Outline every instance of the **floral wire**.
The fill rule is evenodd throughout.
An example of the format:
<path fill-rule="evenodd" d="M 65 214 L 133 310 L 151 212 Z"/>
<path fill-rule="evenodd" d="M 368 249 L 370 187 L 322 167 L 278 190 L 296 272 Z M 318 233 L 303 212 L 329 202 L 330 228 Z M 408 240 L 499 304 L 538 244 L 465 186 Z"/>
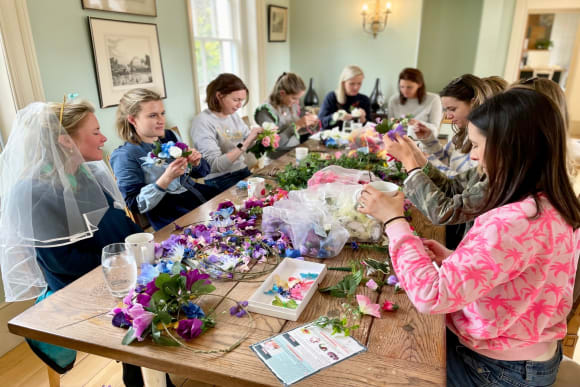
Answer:
<path fill-rule="evenodd" d="M 227 353 L 232 351 L 242 344 L 249 336 L 251 330 L 255 329 L 255 320 L 247 309 L 236 300 L 230 297 L 226 296 L 222 296 L 210 293 L 203 296 L 208 296 L 221 297 L 221 301 L 214 308 L 210 309 L 208 315 L 213 313 L 218 305 L 220 305 L 222 301 L 226 299 L 235 302 L 242 310 L 246 312 L 250 321 L 250 325 L 245 333 L 235 342 L 231 345 L 226 348 L 222 349 L 212 350 L 200 350 L 194 349 L 187 345 L 181 340 L 172 335 L 167 327 L 163 322 L 161 323 L 165 331 L 171 339 L 173 339 L 180 347 L 189 351 L 193 353 L 200 354 L 208 354 Z"/>

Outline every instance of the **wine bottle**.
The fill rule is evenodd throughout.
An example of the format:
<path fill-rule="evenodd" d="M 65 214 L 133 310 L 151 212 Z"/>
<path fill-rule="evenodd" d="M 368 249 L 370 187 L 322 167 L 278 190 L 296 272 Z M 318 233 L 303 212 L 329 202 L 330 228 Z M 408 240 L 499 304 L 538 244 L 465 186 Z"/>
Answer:
<path fill-rule="evenodd" d="M 384 96 L 381 90 L 380 83 L 380 78 L 377 78 L 375 84 L 374 88 L 370 96 L 371 110 L 374 113 L 382 109 L 384 102 Z"/>
<path fill-rule="evenodd" d="M 310 78 L 308 91 L 307 92 L 304 98 L 304 106 L 317 106 L 319 105 L 319 101 L 318 96 L 314 89 L 313 88 L 313 80 L 314 79 Z"/>

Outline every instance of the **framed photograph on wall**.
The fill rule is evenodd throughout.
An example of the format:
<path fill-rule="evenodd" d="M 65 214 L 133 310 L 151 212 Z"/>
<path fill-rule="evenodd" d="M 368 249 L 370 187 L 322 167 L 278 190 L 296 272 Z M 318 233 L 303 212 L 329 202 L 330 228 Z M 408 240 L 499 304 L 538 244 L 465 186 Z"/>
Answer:
<path fill-rule="evenodd" d="M 157 28 L 155 24 L 111 20 L 89 17 L 89 21 L 100 102 L 102 108 L 116 106 L 125 92 L 131 89 L 139 87 L 150 89 L 160 94 L 162 98 L 166 97 L 165 83 L 161 59 Z"/>
<path fill-rule="evenodd" d="M 157 16 L 156 4 L 156 0 L 81 0 L 83 9 L 90 9 L 114 12 L 150 16 Z"/>
<path fill-rule="evenodd" d="M 279 6 L 269 5 L 268 8 L 268 42 L 287 42 L 288 18 L 288 8 Z"/>

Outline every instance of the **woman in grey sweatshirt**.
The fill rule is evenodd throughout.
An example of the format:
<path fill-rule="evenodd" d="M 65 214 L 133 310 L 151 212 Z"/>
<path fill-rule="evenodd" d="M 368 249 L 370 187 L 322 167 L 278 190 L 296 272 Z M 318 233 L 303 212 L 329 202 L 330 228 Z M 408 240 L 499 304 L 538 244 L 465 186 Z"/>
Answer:
<path fill-rule="evenodd" d="M 241 79 L 232 74 L 225 73 L 220 75 L 207 86 L 206 93 L 206 100 L 208 108 L 194 118 L 190 134 L 195 146 L 201 153 L 210 165 L 211 169 L 205 180 L 205 184 L 215 187 L 220 191 L 224 191 L 251 174 L 243 157 L 247 150 L 251 147 L 262 128 L 255 128 L 250 130 L 236 113 L 247 99 L 249 91 Z"/>

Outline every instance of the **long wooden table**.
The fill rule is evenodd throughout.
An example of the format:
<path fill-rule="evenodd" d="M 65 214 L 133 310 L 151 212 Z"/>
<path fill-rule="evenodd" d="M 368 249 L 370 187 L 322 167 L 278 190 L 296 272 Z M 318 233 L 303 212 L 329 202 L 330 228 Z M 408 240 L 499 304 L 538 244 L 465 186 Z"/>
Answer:
<path fill-rule="evenodd" d="M 235 342 L 243 332 L 249 331 L 249 336 L 237 349 L 225 354 L 196 354 L 186 348 L 156 346 L 149 340 L 127 346 L 120 344 L 126 330 L 111 326 L 111 316 L 107 314 L 120 301 L 110 296 L 99 267 L 13 319 L 8 324 L 11 333 L 157 370 L 180 375 L 205 383 L 227 386 L 276 386 L 281 384 L 251 350 L 249 345 L 316 319 L 330 311 L 339 309 L 344 300 L 316 293 L 297 322 L 253 314 L 255 321 L 253 328 L 248 325 L 249 318 L 231 317 L 227 310 L 233 304 L 210 297 L 203 302 L 216 304 L 219 324 L 207 333 L 191 341 L 190 349 L 223 349 Z M 300 382 L 298 386 L 329 386 L 444 385 L 446 381 L 445 360 L 445 328 L 443 316 L 419 314 L 404 293 L 393 294 L 393 287 L 383 286 L 379 293 L 360 286 L 357 293 L 369 296 L 372 301 L 381 303 L 386 299 L 399 304 L 401 309 L 394 313 L 383 313 L 381 319 L 365 316 L 353 336 L 368 347 L 368 351 L 322 371 Z M 218 203 L 227 199 L 240 202 L 240 192 L 233 187 L 176 221 L 181 226 L 207 220 L 209 212 L 214 211 Z M 217 288 L 214 293 L 230 297 L 238 301 L 247 300 L 255 291 L 260 283 L 238 282 L 214 282 Z M 341 254 L 334 258 L 313 261 L 324 263 L 330 267 L 347 266 L 350 260 L 370 257 L 384 259 L 378 252 L 363 249 L 355 250 L 346 245 Z M 412 223 L 423 237 L 444 241 L 444 229 L 431 225 L 415 210 Z M 294 162 L 295 152 L 291 151 L 262 170 L 260 174 L 273 174 L 286 163 Z M 339 281 L 345 272 L 329 271 L 321 286 L 329 286 Z M 164 240 L 174 231 L 171 225 L 154 234 L 157 242 Z M 313 151 L 325 151 L 316 143 L 310 140 L 306 145 Z"/>

